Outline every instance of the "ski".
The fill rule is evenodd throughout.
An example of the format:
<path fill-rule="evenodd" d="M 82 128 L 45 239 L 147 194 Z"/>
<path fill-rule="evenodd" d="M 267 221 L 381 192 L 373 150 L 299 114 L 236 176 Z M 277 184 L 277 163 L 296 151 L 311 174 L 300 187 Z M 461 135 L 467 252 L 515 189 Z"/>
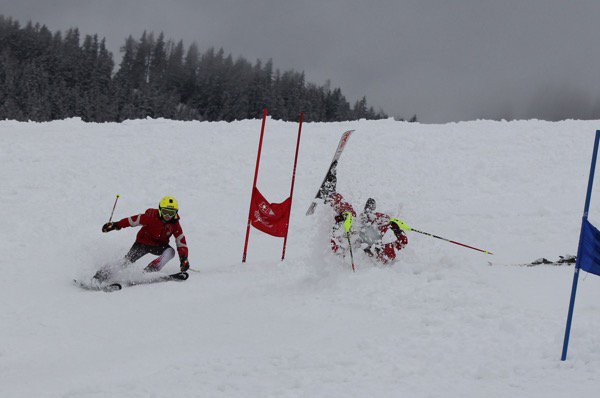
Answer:
<path fill-rule="evenodd" d="M 508 264 L 512 266 L 531 267 L 542 265 L 553 266 L 562 266 L 564 265 L 569 266 L 576 263 L 576 256 L 568 254 L 564 256 L 560 256 L 557 260 L 553 261 L 546 258 L 539 258 L 533 261 L 528 263 Z M 489 265 L 499 265 L 491 263 L 493 262 L 488 262 Z"/>
<path fill-rule="evenodd" d="M 550 265 L 555 266 L 575 264 L 576 262 L 576 256 L 572 255 L 567 255 L 563 256 L 559 256 L 559 259 L 552 261 L 545 258 L 539 258 L 527 264 L 520 264 L 523 266 L 528 266 L 528 267 L 540 265 Z"/>
<path fill-rule="evenodd" d="M 112 292 L 121 290 L 125 287 L 129 287 L 139 285 L 170 281 L 184 281 L 189 278 L 189 274 L 186 272 L 181 272 L 173 274 L 164 275 L 156 279 L 149 280 L 143 281 L 126 281 L 110 283 L 105 285 L 98 285 L 90 283 L 87 283 L 74 279 L 73 282 L 75 285 L 85 290 L 109 292 Z"/>
<path fill-rule="evenodd" d="M 315 210 L 317 203 L 317 199 L 322 199 L 324 194 L 335 190 L 336 180 L 336 169 L 338 161 L 347 142 L 351 134 L 355 130 L 348 130 L 342 134 L 337 148 L 332 161 L 329 167 L 324 179 L 306 213 L 307 216 L 313 214 Z"/>

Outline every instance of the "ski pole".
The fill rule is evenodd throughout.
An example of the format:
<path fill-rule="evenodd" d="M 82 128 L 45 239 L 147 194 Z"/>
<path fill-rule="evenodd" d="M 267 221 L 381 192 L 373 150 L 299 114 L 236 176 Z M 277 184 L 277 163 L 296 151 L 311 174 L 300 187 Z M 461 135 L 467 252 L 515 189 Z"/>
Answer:
<path fill-rule="evenodd" d="M 344 226 L 349 246 L 349 248 L 351 259 L 351 263 L 353 272 L 355 272 L 355 264 L 354 264 L 352 248 L 350 237 L 350 229 L 352 225 L 353 219 L 353 215 L 349 212 L 344 212 L 344 219 L 345 217 Z"/>
<path fill-rule="evenodd" d="M 493 255 L 493 253 L 489 251 L 480 249 L 458 242 L 441 237 L 433 234 L 415 229 L 408 226 L 404 221 L 395 218 L 390 220 L 390 222 L 393 222 L 398 225 L 399 228 L 403 230 L 411 231 L 415 232 L 435 238 L 442 240 L 474 250 L 482 252 L 488 254 Z"/>
<path fill-rule="evenodd" d="M 350 236 L 349 232 L 346 233 L 348 241 L 349 247 L 349 248 L 351 259 L 352 269 L 354 273 L 355 271 L 355 266 L 353 258 L 352 246 L 351 245 Z"/>
<path fill-rule="evenodd" d="M 121 195 L 117 194 L 116 197 L 113 207 L 108 223 L 110 223 L 112 222 L 112 218 L 116 207 L 117 202 L 120 196 Z"/>

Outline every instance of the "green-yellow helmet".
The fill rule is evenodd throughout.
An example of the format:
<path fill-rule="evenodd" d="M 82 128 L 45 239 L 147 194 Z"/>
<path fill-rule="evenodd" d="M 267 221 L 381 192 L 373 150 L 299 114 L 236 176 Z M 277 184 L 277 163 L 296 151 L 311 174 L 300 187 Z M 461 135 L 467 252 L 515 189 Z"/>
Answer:
<path fill-rule="evenodd" d="M 158 208 L 160 216 L 165 219 L 170 219 L 176 216 L 179 209 L 178 202 L 174 197 L 170 196 L 165 196 L 160 200 Z"/>

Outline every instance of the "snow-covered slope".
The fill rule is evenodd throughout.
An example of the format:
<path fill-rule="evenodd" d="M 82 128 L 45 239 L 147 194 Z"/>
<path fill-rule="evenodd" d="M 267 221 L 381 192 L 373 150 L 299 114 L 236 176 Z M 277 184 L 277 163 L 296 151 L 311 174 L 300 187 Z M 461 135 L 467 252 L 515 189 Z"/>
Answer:
<path fill-rule="evenodd" d="M 575 255 L 594 133 L 599 121 L 542 122 L 538 121 L 498 122 L 482 121 L 440 125 L 410 124 L 388 120 L 304 125 L 286 261 L 279 262 L 282 241 L 252 230 L 247 265 L 240 265 L 260 124 L 259 120 L 228 123 L 177 122 L 162 120 L 131 121 L 120 124 L 86 124 L 76 119 L 42 124 L 0 121 L 0 197 L 3 231 L 0 243 L 0 397 L 398 397 L 533 397 L 596 396 L 600 382 L 600 279 L 592 275 L 580 281 L 568 362 L 559 362 L 573 268 L 507 266 L 544 256 Z M 193 268 L 200 269 L 187 282 L 137 286 L 112 294 L 82 291 L 71 284 L 72 278 L 89 278 L 98 267 L 123 255 L 134 241 L 134 228 L 101 235 L 116 193 L 122 195 L 114 218 L 119 219 L 155 206 L 163 194 L 177 197 Z M 338 167 L 338 190 L 359 208 L 369 196 L 377 199 L 379 208 L 402 218 L 413 227 L 495 252 L 493 257 L 420 235 L 409 234 L 410 244 L 394 267 L 378 268 L 359 255 L 355 274 L 346 263 L 328 253 L 328 232 L 332 215 L 321 205 L 313 217 L 303 216 L 328 166 L 342 130 L 355 129 Z M 268 120 L 258 186 L 267 198 L 277 202 L 288 195 L 297 124 Z M 595 190 L 589 219 L 600 222 L 600 198 Z M 139 271 L 148 261 L 143 259 L 133 268 Z M 174 260 L 165 271 L 178 270 Z"/>

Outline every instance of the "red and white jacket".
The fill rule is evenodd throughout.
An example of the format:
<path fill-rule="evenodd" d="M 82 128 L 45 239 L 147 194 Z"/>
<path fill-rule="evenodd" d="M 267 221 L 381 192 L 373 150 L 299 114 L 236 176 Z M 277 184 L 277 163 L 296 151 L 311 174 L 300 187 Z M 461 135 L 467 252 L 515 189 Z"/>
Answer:
<path fill-rule="evenodd" d="M 144 214 L 135 215 L 121 220 L 116 223 L 119 228 L 134 227 L 142 226 L 136 237 L 136 242 L 142 244 L 150 246 L 168 246 L 171 235 L 175 238 L 178 254 L 181 259 L 188 257 L 188 250 L 186 240 L 179 222 L 179 214 L 173 220 L 165 221 L 160 217 L 158 209 L 149 208 Z"/>
<path fill-rule="evenodd" d="M 366 241 L 371 244 L 377 241 L 381 241 L 383 237 L 391 227 L 390 221 L 391 217 L 383 213 L 377 212 L 368 213 L 364 212 L 359 215 L 361 230 L 361 234 L 367 235 Z M 402 246 L 405 246 L 408 242 L 406 235 L 402 232 L 397 232 L 392 229 L 397 240 Z M 372 229 L 372 231 L 368 231 L 368 229 Z"/>
<path fill-rule="evenodd" d="M 390 216 L 377 212 L 367 213 L 363 212 L 359 217 L 360 221 L 360 230 L 359 234 L 361 240 L 365 245 L 364 249 L 368 249 L 367 253 L 378 258 L 382 263 L 386 263 L 394 261 L 396 257 L 396 252 L 402 250 L 408 243 L 407 236 L 400 230 L 396 230 L 392 229 L 396 239 L 391 242 L 383 243 L 383 238 L 391 227 Z"/>

